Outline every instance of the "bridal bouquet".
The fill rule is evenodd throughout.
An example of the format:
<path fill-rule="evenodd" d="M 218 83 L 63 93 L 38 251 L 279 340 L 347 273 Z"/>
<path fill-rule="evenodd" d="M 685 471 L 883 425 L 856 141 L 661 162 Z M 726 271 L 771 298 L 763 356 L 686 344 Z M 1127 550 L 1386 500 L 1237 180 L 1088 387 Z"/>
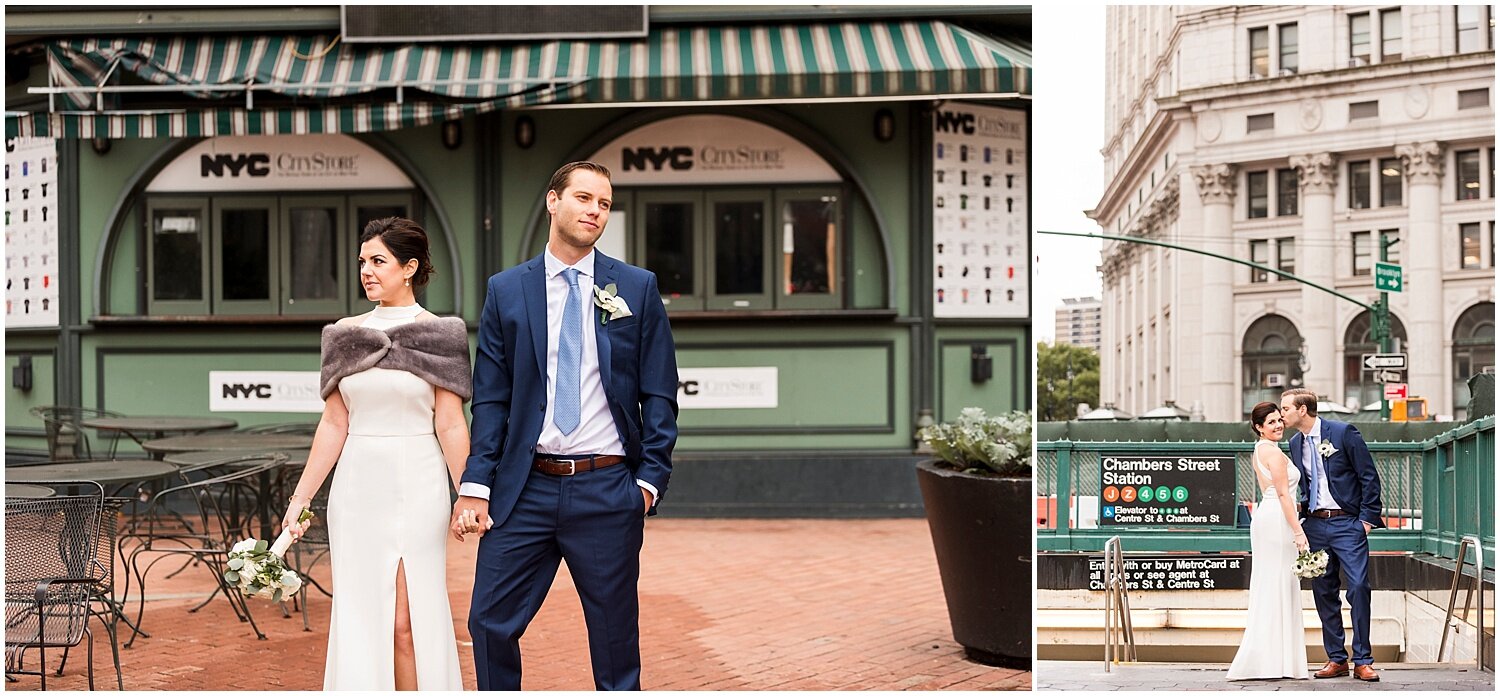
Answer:
<path fill-rule="evenodd" d="M 248 538 L 234 545 L 230 552 L 224 579 L 238 588 L 243 594 L 278 602 L 295 594 L 303 584 L 299 575 L 287 567 L 283 557 L 292 542 L 289 529 L 283 531 L 274 544 L 268 545 L 266 541 L 253 538 Z M 299 523 L 312 519 L 313 513 L 305 508 L 298 519 Z"/>
<path fill-rule="evenodd" d="M 1309 551 L 1302 551 L 1294 562 L 1291 569 L 1294 575 L 1300 578 L 1308 579 L 1320 577 L 1326 573 L 1329 561 L 1327 550 Z"/>

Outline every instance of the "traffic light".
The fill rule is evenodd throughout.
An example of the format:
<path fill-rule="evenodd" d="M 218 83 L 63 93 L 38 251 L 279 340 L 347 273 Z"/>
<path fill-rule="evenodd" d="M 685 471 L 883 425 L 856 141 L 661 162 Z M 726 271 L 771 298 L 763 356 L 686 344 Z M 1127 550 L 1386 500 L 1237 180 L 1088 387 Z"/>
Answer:
<path fill-rule="evenodd" d="M 1430 418 L 1427 397 L 1412 397 L 1404 400 L 1392 400 L 1391 405 L 1391 422 L 1425 421 Z"/>

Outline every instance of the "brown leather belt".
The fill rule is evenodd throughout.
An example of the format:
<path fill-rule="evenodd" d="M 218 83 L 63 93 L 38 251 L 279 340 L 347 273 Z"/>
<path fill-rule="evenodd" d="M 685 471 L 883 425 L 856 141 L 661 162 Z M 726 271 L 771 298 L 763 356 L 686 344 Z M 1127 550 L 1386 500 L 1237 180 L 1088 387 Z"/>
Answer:
<path fill-rule="evenodd" d="M 1313 510 L 1308 513 L 1310 516 L 1322 519 L 1328 519 L 1334 517 L 1343 516 L 1349 514 L 1340 509 L 1321 509 L 1319 510 Z"/>
<path fill-rule="evenodd" d="M 579 459 L 562 458 L 539 454 L 534 457 L 532 465 L 534 469 L 550 475 L 567 476 L 608 467 L 625 462 L 626 458 L 620 455 L 589 455 Z"/>

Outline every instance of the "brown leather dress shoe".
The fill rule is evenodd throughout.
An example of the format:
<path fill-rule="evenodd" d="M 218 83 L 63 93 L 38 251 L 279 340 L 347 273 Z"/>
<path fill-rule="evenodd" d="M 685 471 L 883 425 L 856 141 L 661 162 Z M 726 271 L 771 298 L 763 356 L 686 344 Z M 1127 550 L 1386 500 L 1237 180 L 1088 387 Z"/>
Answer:
<path fill-rule="evenodd" d="M 1329 661 L 1322 669 L 1314 673 L 1314 677 L 1320 679 L 1342 677 L 1349 675 L 1349 664 L 1346 662 L 1339 662 Z"/>
<path fill-rule="evenodd" d="M 1357 665 L 1353 667 L 1353 675 L 1356 679 L 1367 682 L 1380 682 L 1380 677 L 1378 673 L 1371 665 Z"/>

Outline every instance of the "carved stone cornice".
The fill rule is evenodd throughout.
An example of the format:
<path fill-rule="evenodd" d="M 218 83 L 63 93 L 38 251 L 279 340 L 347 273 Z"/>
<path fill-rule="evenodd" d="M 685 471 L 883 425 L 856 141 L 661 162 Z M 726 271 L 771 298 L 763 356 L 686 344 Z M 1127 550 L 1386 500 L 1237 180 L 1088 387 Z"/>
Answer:
<path fill-rule="evenodd" d="M 1330 152 L 1291 156 L 1288 162 L 1298 171 L 1299 188 L 1306 194 L 1322 194 L 1331 195 L 1335 192 L 1337 184 L 1337 157 Z"/>
<path fill-rule="evenodd" d="M 1400 157 L 1405 175 L 1410 183 L 1423 183 L 1440 184 L 1444 173 L 1444 147 L 1438 141 L 1428 141 L 1411 144 L 1397 145 L 1394 152 Z"/>
<path fill-rule="evenodd" d="M 1233 204 L 1236 190 L 1236 174 L 1237 168 L 1231 164 L 1211 164 L 1194 166 L 1190 170 L 1195 179 L 1203 204 L 1223 203 Z"/>

